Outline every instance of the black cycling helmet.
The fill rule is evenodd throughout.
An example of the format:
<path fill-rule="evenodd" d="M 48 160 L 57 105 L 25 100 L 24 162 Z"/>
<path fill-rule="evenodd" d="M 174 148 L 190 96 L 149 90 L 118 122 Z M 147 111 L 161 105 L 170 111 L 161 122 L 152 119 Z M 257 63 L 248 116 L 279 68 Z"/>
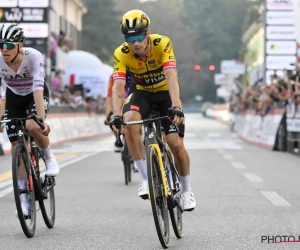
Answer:
<path fill-rule="evenodd" d="M 16 43 L 19 42 L 23 42 L 25 38 L 24 32 L 22 28 L 15 23 L 11 24 L 12 23 L 9 23 L 1 25 L 0 30 L 0 41 L 3 42 L 12 42 Z"/>
<path fill-rule="evenodd" d="M 137 9 L 126 12 L 125 14 L 124 14 L 120 23 L 120 27 L 122 32 L 125 36 L 128 35 L 132 35 L 144 33 L 148 31 L 150 23 L 150 19 L 149 18 L 143 11 Z"/>

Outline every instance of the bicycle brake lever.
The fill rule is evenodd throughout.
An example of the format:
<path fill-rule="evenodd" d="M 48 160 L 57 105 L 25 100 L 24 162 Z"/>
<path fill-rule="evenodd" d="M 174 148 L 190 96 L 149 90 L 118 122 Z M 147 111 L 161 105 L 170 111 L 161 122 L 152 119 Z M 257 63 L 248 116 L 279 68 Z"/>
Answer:
<path fill-rule="evenodd" d="M 32 113 L 31 118 L 33 118 L 33 119 L 40 127 L 40 128 L 44 130 L 45 128 L 43 121 L 41 117 L 35 114 L 33 114 Z"/>
<path fill-rule="evenodd" d="M 124 146 L 124 145 L 121 140 L 119 131 L 116 135 L 116 139 L 115 146 L 120 148 Z"/>

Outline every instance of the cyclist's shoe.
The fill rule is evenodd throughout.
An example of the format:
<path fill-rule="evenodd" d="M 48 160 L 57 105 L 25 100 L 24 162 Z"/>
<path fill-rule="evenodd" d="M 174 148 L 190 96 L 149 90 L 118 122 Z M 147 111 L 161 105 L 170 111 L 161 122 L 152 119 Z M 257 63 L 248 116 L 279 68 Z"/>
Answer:
<path fill-rule="evenodd" d="M 56 176 L 59 172 L 60 170 L 58 164 L 54 155 L 48 159 L 46 159 L 46 169 L 47 167 L 46 174 L 49 176 Z"/>
<path fill-rule="evenodd" d="M 178 203 L 182 210 L 183 211 L 193 211 L 196 206 L 196 202 L 194 196 L 194 194 L 190 191 L 186 191 L 188 192 L 179 192 L 176 194 L 175 195 L 175 199 Z"/>
<path fill-rule="evenodd" d="M 148 199 L 148 191 L 149 189 L 148 184 L 148 180 L 145 180 L 141 182 L 139 186 L 139 189 L 138 196 L 142 198 L 143 199 Z"/>
<path fill-rule="evenodd" d="M 30 204 L 22 201 L 21 205 L 23 214 L 23 216 L 29 216 L 30 210 Z M 18 216 L 18 212 L 16 209 L 15 214 L 17 218 Z"/>

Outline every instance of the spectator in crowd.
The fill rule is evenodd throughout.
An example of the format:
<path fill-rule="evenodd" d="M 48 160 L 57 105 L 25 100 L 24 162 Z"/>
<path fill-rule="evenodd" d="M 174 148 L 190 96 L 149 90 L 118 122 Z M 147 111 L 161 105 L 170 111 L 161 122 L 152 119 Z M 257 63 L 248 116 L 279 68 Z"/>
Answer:
<path fill-rule="evenodd" d="M 297 112 L 298 106 L 300 103 L 300 86 L 299 82 L 300 78 L 300 66 L 299 62 L 296 66 L 296 71 L 288 70 L 284 70 L 284 75 L 281 79 L 275 72 L 270 78 L 270 84 L 268 85 L 263 83 L 261 79 L 251 86 L 247 88 L 245 92 L 241 94 L 241 98 L 235 99 L 235 104 L 238 108 L 238 112 L 244 111 L 250 108 L 256 110 L 257 113 L 263 116 L 269 113 L 273 109 L 277 107 L 283 107 L 291 103 L 295 104 L 295 109 L 294 118 Z"/>
<path fill-rule="evenodd" d="M 54 68 L 56 65 L 56 54 L 58 43 L 58 39 L 57 35 L 53 32 L 51 32 L 50 41 L 50 52 L 51 64 Z"/>

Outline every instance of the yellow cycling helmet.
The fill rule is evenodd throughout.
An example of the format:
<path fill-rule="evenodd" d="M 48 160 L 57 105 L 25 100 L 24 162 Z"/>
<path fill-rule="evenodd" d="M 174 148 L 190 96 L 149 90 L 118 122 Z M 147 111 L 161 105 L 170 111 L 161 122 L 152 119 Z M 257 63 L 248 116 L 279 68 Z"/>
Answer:
<path fill-rule="evenodd" d="M 120 25 L 121 30 L 124 35 L 132 35 L 144 33 L 148 31 L 150 23 L 150 19 L 149 18 L 143 11 L 136 9 L 134 10 L 129 11 L 123 15 Z"/>

